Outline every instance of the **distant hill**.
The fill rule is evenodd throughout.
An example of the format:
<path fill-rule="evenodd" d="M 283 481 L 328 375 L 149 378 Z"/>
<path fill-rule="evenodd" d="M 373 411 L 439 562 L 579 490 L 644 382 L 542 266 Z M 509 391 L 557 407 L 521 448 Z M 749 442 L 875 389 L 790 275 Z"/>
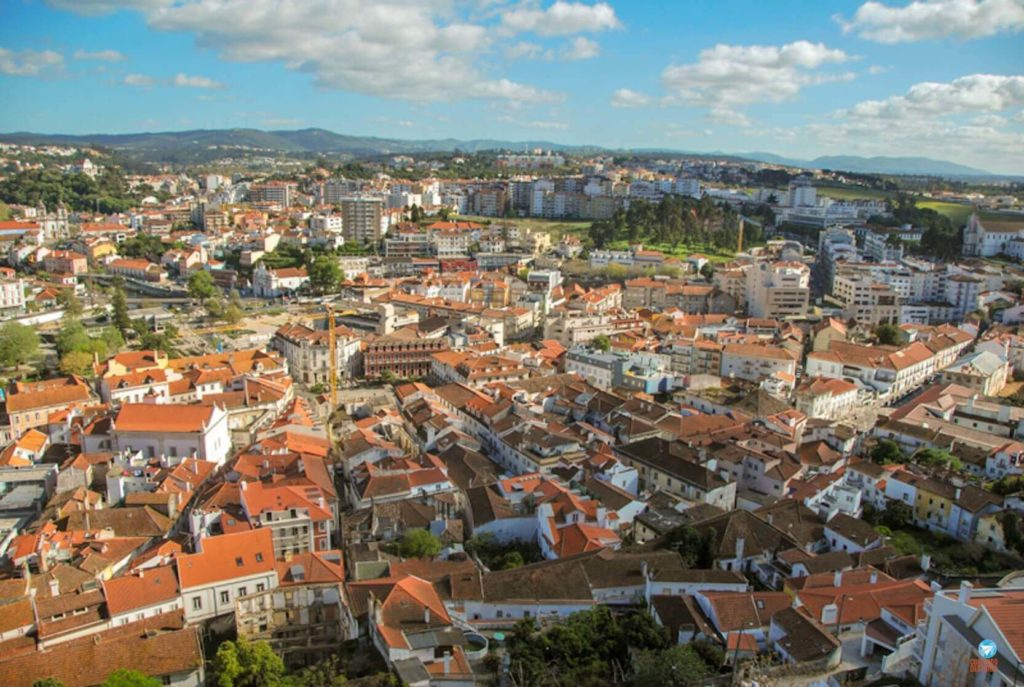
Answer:
<path fill-rule="evenodd" d="M 306 155 L 329 154 L 344 154 L 358 157 L 412 153 L 499 150 L 524 150 L 538 148 L 574 153 L 611 152 L 598 146 L 572 146 L 544 140 L 507 141 L 490 139 L 461 140 L 448 138 L 442 139 L 409 140 L 340 134 L 320 128 L 270 131 L 244 128 L 120 134 L 61 135 L 20 132 L 0 135 L 0 141 L 24 144 L 63 144 L 79 146 L 96 145 L 118 150 L 134 158 L 151 162 L 187 162 L 214 158 L 220 149 L 266 151 Z M 618 152 L 683 154 L 695 157 L 759 161 L 804 168 L 866 173 L 946 176 L 989 176 L 989 172 L 955 163 L 918 157 L 890 157 L 824 156 L 809 160 L 799 160 L 764 152 L 740 154 L 712 152 L 704 153 L 662 149 L 638 149 Z"/>
<path fill-rule="evenodd" d="M 738 157 L 775 164 L 812 169 L 825 169 L 857 173 L 940 176 L 952 177 L 961 176 L 991 176 L 991 172 L 951 162 L 920 157 L 891 157 L 879 156 L 870 158 L 846 155 L 830 156 L 822 156 L 809 160 L 794 159 L 769 153 L 757 152 L 753 153 L 738 154 Z"/>
<path fill-rule="evenodd" d="M 533 140 L 513 142 L 484 139 L 471 140 L 443 139 L 409 140 L 344 135 L 318 128 L 296 130 L 265 131 L 253 129 L 198 130 L 131 134 L 98 134 L 76 135 L 22 133 L 0 134 L 0 141 L 32 145 L 63 144 L 82 146 L 90 144 L 126 151 L 166 151 L 209 150 L 213 148 L 246 148 L 286 152 L 327 153 L 342 153 L 354 155 L 367 155 L 462 151 L 473 152 L 498 149 L 521 150 L 539 148 L 561 151 L 597 150 L 593 147 L 571 146 L 548 141 Z"/>

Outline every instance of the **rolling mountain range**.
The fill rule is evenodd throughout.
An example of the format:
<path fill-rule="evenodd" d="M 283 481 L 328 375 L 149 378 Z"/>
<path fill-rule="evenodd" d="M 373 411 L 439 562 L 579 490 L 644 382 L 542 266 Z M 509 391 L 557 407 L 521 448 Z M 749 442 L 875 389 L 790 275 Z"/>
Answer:
<path fill-rule="evenodd" d="M 136 159 L 151 162 L 180 162 L 205 158 L 231 150 L 269 151 L 294 154 L 341 154 L 356 157 L 415 153 L 465 151 L 546 149 L 574 153 L 603 152 L 643 152 L 758 161 L 810 169 L 826 169 L 859 173 L 947 176 L 991 176 L 986 171 L 946 161 L 917 157 L 894 157 L 824 156 L 809 160 L 799 160 L 764 152 L 744 153 L 703 153 L 666 149 L 648 149 L 628 151 L 615 151 L 597 146 L 575 146 L 540 140 L 508 141 L 489 139 L 435 139 L 409 140 L 340 134 L 320 128 L 269 131 L 236 128 L 215 130 L 197 130 L 149 133 L 68 135 L 19 132 L 0 135 L 0 142 L 45 145 L 101 146 L 114 149 Z"/>

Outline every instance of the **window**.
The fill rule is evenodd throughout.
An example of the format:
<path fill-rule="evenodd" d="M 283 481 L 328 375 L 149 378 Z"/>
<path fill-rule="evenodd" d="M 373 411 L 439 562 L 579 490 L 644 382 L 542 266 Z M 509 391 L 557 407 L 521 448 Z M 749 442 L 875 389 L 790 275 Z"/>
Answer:
<path fill-rule="evenodd" d="M 265 584 L 263 583 L 257 583 L 256 588 L 256 592 L 261 592 L 265 591 Z"/>
<path fill-rule="evenodd" d="M 238 596 L 242 597 L 247 595 L 247 588 L 243 586 L 238 589 Z"/>
<path fill-rule="evenodd" d="M 263 555 L 260 551 L 255 554 L 255 558 L 256 562 L 263 562 Z"/>
<path fill-rule="evenodd" d="M 240 556 L 235 558 L 235 562 L 237 567 L 242 567 L 244 563 L 243 558 Z"/>
<path fill-rule="evenodd" d="M 220 594 L 220 601 L 224 604 L 229 603 L 230 598 L 229 596 L 229 592 L 227 591 L 221 591 Z"/>
<path fill-rule="evenodd" d="M 500 619 L 503 618 L 504 618 L 504 611 L 502 610 L 497 610 L 496 615 L 496 617 Z"/>
<path fill-rule="evenodd" d="M 193 610 L 202 610 L 202 601 L 201 597 L 194 597 L 192 600 L 192 604 Z"/>

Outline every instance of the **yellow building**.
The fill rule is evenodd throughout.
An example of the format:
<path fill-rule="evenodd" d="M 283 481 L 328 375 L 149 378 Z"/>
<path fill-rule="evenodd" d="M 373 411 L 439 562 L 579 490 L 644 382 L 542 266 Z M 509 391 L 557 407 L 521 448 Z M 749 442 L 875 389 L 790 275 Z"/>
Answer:
<path fill-rule="evenodd" d="M 915 521 L 932 529 L 948 530 L 954 502 L 956 498 L 956 487 L 950 483 L 932 478 L 921 479 L 917 485 L 914 512 Z"/>
<path fill-rule="evenodd" d="M 975 542 L 992 549 L 1002 552 L 1007 551 L 1003 521 L 1006 511 L 1000 511 L 979 517 L 977 529 L 974 540 Z"/>

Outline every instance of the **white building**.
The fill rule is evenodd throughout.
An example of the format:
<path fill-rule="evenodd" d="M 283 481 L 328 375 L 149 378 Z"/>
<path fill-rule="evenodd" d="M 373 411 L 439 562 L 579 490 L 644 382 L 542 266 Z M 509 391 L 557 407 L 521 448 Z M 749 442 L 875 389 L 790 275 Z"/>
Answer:
<path fill-rule="evenodd" d="M 917 678 L 924 687 L 1005 687 L 1020 682 L 1024 676 L 1024 649 L 1019 628 L 1021 609 L 1024 605 L 1024 591 L 1018 588 L 976 589 L 968 582 L 962 582 L 959 590 L 939 590 L 925 607 L 926 621 L 918 626 L 918 640 L 913 653 L 919 662 Z M 990 642 L 994 650 L 992 655 L 982 656 L 980 646 L 983 640 Z"/>
<path fill-rule="evenodd" d="M 254 295 L 261 298 L 275 298 L 295 292 L 308 283 L 309 278 L 305 267 L 295 268 L 268 269 L 261 261 L 253 272 L 252 287 Z"/>
<path fill-rule="evenodd" d="M 176 562 L 186 621 L 196 622 L 235 612 L 235 599 L 277 588 L 278 581 L 271 528 L 259 528 L 252 530 L 200 539 L 198 553 L 178 555 Z"/>
<path fill-rule="evenodd" d="M 227 412 L 218 405 L 140 404 L 123 404 L 111 424 L 109 437 L 83 435 L 83 448 L 87 451 L 141 451 L 146 457 L 166 457 L 170 459 L 189 457 L 195 457 L 222 465 L 230 453 L 231 443 Z M 93 445 L 97 441 L 108 445 Z"/>

